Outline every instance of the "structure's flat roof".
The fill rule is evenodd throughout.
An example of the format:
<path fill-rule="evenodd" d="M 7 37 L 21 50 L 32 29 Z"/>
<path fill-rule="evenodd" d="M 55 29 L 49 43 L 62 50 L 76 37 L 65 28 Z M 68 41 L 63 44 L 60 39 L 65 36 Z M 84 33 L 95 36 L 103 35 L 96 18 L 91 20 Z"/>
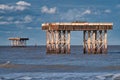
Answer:
<path fill-rule="evenodd" d="M 81 22 L 76 22 L 78 23 L 74 22 L 70 22 L 72 23 L 43 23 L 42 26 L 42 30 L 108 30 L 112 29 L 113 23 L 95 23 Z"/>
<path fill-rule="evenodd" d="M 29 40 L 29 38 L 21 38 L 15 37 L 17 38 L 9 38 L 9 40 Z"/>

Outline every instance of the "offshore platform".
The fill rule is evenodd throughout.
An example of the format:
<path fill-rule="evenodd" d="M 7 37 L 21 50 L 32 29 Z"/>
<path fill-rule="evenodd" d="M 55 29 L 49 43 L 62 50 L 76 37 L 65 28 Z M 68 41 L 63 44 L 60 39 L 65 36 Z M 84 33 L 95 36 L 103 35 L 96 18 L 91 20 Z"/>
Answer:
<path fill-rule="evenodd" d="M 28 38 L 21 38 L 17 37 L 15 38 L 9 38 L 10 41 L 11 39 L 11 46 L 12 46 L 25 47 L 26 45 L 26 41 L 30 39 Z"/>
<path fill-rule="evenodd" d="M 71 37 L 70 32 L 73 31 L 83 31 L 83 53 L 90 53 L 94 54 L 101 53 L 107 53 L 107 30 L 111 30 L 113 25 L 113 23 L 96 23 L 80 22 L 73 22 L 69 23 L 43 23 L 42 26 L 42 30 L 46 30 L 46 47 L 47 53 L 60 53 L 58 54 L 62 53 L 69 54 L 70 52 L 70 39 Z"/>

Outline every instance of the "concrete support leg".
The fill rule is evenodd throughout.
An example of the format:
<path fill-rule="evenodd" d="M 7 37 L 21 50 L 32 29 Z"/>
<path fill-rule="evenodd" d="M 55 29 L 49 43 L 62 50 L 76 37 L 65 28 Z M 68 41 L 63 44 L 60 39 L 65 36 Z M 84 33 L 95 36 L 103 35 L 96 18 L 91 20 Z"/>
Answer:
<path fill-rule="evenodd" d="M 86 53 L 86 31 L 83 31 L 83 53 Z"/>
<path fill-rule="evenodd" d="M 88 53 L 91 53 L 91 35 L 90 37 L 91 31 L 88 31 L 88 38 L 87 42 L 88 48 Z"/>
<path fill-rule="evenodd" d="M 104 53 L 107 53 L 107 30 L 104 30 Z"/>
<path fill-rule="evenodd" d="M 97 51 L 98 47 L 97 49 L 98 41 L 98 34 L 96 29 L 95 31 L 95 52 L 93 53 L 97 54 Z"/>
<path fill-rule="evenodd" d="M 98 53 L 102 53 L 103 45 L 103 43 L 102 39 L 103 41 L 102 30 L 100 30 L 99 33 L 100 36 L 99 39 L 100 37 L 99 42 L 99 49 Z"/>
<path fill-rule="evenodd" d="M 56 31 L 55 36 L 57 37 L 55 38 L 56 44 L 55 42 L 56 46 L 56 53 L 59 53 L 59 49 L 58 44 L 59 46 L 58 42 L 59 44 L 59 38 L 58 40 L 59 36 L 59 31 Z"/>
<path fill-rule="evenodd" d="M 50 30 L 47 30 L 46 33 L 46 43 L 47 47 L 46 45 L 47 53 L 70 53 L 70 31 L 65 31 L 57 30 L 59 31 L 55 30 L 57 31 Z"/>
<path fill-rule="evenodd" d="M 46 45 L 47 53 L 50 53 L 48 52 L 52 50 L 51 47 L 52 49 L 51 42 L 51 32 L 52 31 L 48 30 L 46 32 L 46 43 L 47 47 Z"/>
<path fill-rule="evenodd" d="M 70 53 L 70 31 L 68 31 L 62 30 L 64 31 L 58 30 L 59 31 L 55 30 L 57 31 L 53 30 L 47 30 L 46 33 L 46 43 L 47 53 Z M 83 46 L 84 52 L 82 53 L 95 53 L 93 54 L 98 53 L 104 53 L 102 52 L 106 53 L 107 51 L 107 30 L 102 31 L 102 30 L 97 31 L 97 30 L 90 31 L 90 30 L 88 31 L 83 31 L 83 44 L 84 42 Z M 14 46 L 18 45 L 17 41 L 13 41 L 13 45 L 16 45 Z M 20 43 L 23 45 L 21 46 L 26 45 L 26 42 L 24 41 Z"/>
<path fill-rule="evenodd" d="M 61 40 L 62 42 L 61 37 L 61 30 L 59 30 L 58 39 L 58 48 L 59 52 L 57 53 L 61 53 L 61 43 L 62 45 Z"/>
<path fill-rule="evenodd" d="M 96 43 L 95 39 L 95 35 L 96 33 L 97 32 L 93 31 L 92 36 L 92 53 L 95 53 L 96 44 L 94 43 Z"/>
<path fill-rule="evenodd" d="M 67 31 L 67 53 L 70 53 L 70 37 L 71 39 L 70 31 Z"/>
<path fill-rule="evenodd" d="M 100 53 L 106 53 L 107 51 L 107 30 L 101 31 L 103 30 L 96 31 L 98 30 L 95 30 L 91 31 L 83 31 L 83 43 L 84 41 L 83 48 L 83 53 L 95 53 L 93 54 Z"/>

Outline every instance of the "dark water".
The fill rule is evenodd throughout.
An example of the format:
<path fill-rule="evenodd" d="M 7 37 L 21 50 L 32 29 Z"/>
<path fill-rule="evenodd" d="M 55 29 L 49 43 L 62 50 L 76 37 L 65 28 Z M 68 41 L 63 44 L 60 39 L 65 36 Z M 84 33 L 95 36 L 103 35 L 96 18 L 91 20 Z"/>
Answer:
<path fill-rule="evenodd" d="M 16 47 L 0 47 L 0 80 L 120 80 L 120 46 L 109 46 L 108 49 L 108 54 L 94 54 L 96 55 L 90 54 L 83 54 L 82 51 L 82 46 L 72 46 L 71 49 L 71 54 L 62 54 L 56 55 L 58 54 L 51 54 L 53 55 L 46 54 L 46 47 L 44 46 L 41 46 L 37 47 L 23 47 L 25 48 L 20 47 L 14 48 Z"/>

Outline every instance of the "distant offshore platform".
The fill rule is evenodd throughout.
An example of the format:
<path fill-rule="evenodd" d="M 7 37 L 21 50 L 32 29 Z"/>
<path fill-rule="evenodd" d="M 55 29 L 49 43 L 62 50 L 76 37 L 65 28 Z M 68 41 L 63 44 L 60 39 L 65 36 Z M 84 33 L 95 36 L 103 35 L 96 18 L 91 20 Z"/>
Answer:
<path fill-rule="evenodd" d="M 25 47 L 26 45 L 26 41 L 30 39 L 28 38 L 21 38 L 15 37 L 17 38 L 9 38 L 10 41 L 11 39 L 11 46 L 16 47 L 14 46 L 21 47 Z"/>
<path fill-rule="evenodd" d="M 107 30 L 111 30 L 113 25 L 113 23 L 96 23 L 80 22 L 73 22 L 69 23 L 43 23 L 42 26 L 42 30 L 46 30 L 46 47 L 47 53 L 57 53 L 61 54 L 62 53 L 69 54 L 70 52 L 70 39 L 71 37 L 70 32 L 73 31 L 83 31 L 83 53 L 91 53 L 95 54 L 100 53 L 107 53 Z"/>

